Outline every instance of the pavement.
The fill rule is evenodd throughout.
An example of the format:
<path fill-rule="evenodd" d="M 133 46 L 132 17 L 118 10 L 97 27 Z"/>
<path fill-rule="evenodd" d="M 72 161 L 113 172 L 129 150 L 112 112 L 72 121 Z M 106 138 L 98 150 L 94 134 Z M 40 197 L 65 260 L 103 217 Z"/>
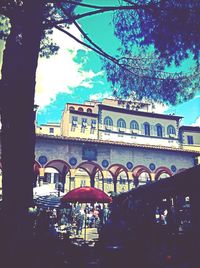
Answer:
<path fill-rule="evenodd" d="M 97 231 L 97 228 L 83 228 L 82 233 L 81 235 L 75 235 L 70 236 L 70 240 L 71 240 L 73 244 L 81 245 L 85 244 L 91 247 L 95 245 L 95 244 L 98 240 L 99 239 L 99 235 Z"/>

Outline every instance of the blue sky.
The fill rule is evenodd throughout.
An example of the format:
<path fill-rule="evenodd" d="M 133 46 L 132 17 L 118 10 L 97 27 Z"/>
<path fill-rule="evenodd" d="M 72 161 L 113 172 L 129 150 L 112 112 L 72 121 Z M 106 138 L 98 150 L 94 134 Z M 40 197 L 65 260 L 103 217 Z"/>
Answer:
<path fill-rule="evenodd" d="M 101 69 L 102 63 L 98 55 L 94 52 L 76 42 L 63 33 L 55 29 L 53 38 L 60 48 L 57 56 L 53 56 L 49 59 L 40 58 L 38 64 L 37 73 L 35 103 L 39 105 L 39 109 L 37 115 L 37 122 L 40 124 L 50 122 L 59 122 L 66 102 L 75 102 L 82 103 L 86 100 L 96 99 L 100 100 L 105 97 L 112 96 L 111 84 L 107 83 L 105 71 Z M 79 24 L 93 41 L 103 48 L 107 52 L 113 55 L 117 55 L 117 49 L 120 45 L 118 39 L 114 36 L 111 13 L 110 12 L 93 16 L 79 20 Z M 156 106 L 156 112 L 173 113 L 184 117 L 182 124 L 190 125 L 195 124 L 200 126 L 200 91 L 193 100 L 174 107 L 168 107 L 160 105 Z M 114 2 L 119 4 L 119 0 L 96 0 L 95 4 L 104 5 L 110 5 Z M 75 26 L 71 26 L 69 31 L 82 40 L 84 40 Z M 184 65 L 188 67 L 189 62 L 185 61 Z M 88 3 L 95 3 L 92 0 L 88 0 Z"/>

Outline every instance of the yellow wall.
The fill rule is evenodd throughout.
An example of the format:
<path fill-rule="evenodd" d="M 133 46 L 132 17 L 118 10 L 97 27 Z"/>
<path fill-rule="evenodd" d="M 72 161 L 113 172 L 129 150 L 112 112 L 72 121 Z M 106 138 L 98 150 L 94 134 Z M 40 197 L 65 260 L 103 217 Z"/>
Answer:
<path fill-rule="evenodd" d="M 44 134 L 49 135 L 60 136 L 61 134 L 61 130 L 60 125 L 54 125 L 46 124 L 48 125 L 44 125 L 38 126 L 36 128 L 36 134 Z M 52 133 L 50 133 L 50 128 L 53 128 L 54 130 L 54 132 Z"/>
<path fill-rule="evenodd" d="M 187 137 L 188 136 L 193 136 L 193 139 L 194 145 L 199 145 L 200 147 L 200 134 L 199 132 L 189 131 L 184 131 L 183 134 L 183 144 L 188 144 Z"/>
<path fill-rule="evenodd" d="M 151 136 L 157 136 L 156 130 L 155 128 L 156 124 L 160 124 L 164 127 L 164 131 L 163 136 L 166 136 L 167 138 L 167 128 L 170 124 L 171 125 L 175 128 L 176 132 L 176 138 L 178 134 L 178 131 L 177 124 L 176 120 L 172 120 L 159 118 L 148 117 L 123 113 L 111 111 L 103 110 L 102 113 L 102 124 L 100 127 L 101 129 L 105 129 L 104 124 L 104 118 L 107 116 L 111 117 L 113 121 L 113 129 L 114 131 L 118 131 L 117 124 L 117 122 L 120 118 L 125 120 L 126 124 L 126 128 L 125 133 L 130 133 L 130 122 L 133 120 L 137 121 L 137 122 L 139 126 L 139 130 L 138 134 L 144 134 L 143 131 L 143 129 L 141 129 L 141 124 L 147 122 L 150 124 L 151 128 Z"/>

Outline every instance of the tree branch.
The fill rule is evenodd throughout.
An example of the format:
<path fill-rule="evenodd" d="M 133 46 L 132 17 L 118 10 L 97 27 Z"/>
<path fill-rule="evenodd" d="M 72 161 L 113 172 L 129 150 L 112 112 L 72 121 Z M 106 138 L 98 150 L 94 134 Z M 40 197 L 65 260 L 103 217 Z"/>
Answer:
<path fill-rule="evenodd" d="M 181 76 L 181 74 L 179 73 L 170 73 L 157 70 L 152 70 L 149 68 L 143 68 L 134 66 L 127 64 L 123 64 L 119 63 L 119 60 L 113 57 L 105 52 L 97 45 L 92 41 L 91 43 L 93 46 L 90 45 L 82 41 L 74 36 L 66 30 L 63 29 L 58 26 L 55 26 L 55 28 L 61 31 L 66 34 L 79 43 L 83 45 L 92 50 L 101 56 L 102 56 L 115 64 L 123 70 L 128 72 L 138 77 L 150 79 L 162 80 L 162 81 L 166 79 L 167 78 L 175 80 L 176 79 L 187 79 L 187 80 L 193 77 L 193 78 L 199 75 L 199 73 L 196 73 L 192 75 L 186 76 L 187 75 Z M 152 76 L 144 74 L 144 72 L 148 72 L 146 71 L 151 71 L 156 72 L 156 75 L 152 75 Z M 84 31 L 81 28 L 81 32 L 86 39 L 90 42 L 90 38 L 86 35 Z M 134 69 L 140 71 L 141 73 L 140 74 L 133 71 Z M 158 74 L 162 76 L 158 78 Z"/>
<path fill-rule="evenodd" d="M 82 18 L 90 16 L 107 12 L 115 11 L 120 10 L 132 10 L 149 9 L 147 10 L 157 7 L 153 4 L 143 5 L 139 5 L 135 4 L 134 6 L 115 6 L 101 7 L 96 10 L 91 11 L 80 14 L 75 15 L 69 19 L 69 18 L 61 20 L 51 23 L 49 21 L 49 26 L 54 26 L 59 24 L 68 23 L 73 23 L 73 22 Z"/>

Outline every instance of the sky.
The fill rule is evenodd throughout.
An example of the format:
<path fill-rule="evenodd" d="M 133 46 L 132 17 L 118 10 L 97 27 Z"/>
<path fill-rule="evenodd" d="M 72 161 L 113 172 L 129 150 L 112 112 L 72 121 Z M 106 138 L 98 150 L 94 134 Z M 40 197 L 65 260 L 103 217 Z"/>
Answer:
<path fill-rule="evenodd" d="M 37 116 L 37 124 L 43 124 L 50 122 L 60 122 L 62 113 L 67 102 L 78 103 L 82 103 L 87 100 L 101 100 L 106 97 L 111 97 L 112 93 L 111 84 L 107 82 L 105 70 L 102 69 L 102 62 L 98 55 L 94 52 L 73 40 L 65 34 L 55 29 L 52 38 L 60 47 L 57 55 L 52 56 L 48 59 L 39 57 L 36 78 L 36 85 L 35 104 L 39 105 Z M 120 45 L 119 40 L 114 36 L 111 13 L 110 12 L 93 16 L 79 20 L 79 24 L 93 41 L 100 46 L 107 52 L 115 56 Z M 184 117 L 182 121 L 182 125 L 195 125 L 200 126 L 200 90 L 195 98 L 185 103 L 175 106 L 169 107 L 160 105 L 156 105 L 155 112 L 168 114 L 171 113 Z M 69 30 L 71 33 L 81 40 L 83 40 L 83 38 L 75 26 L 71 26 Z M 114 0 L 96 0 L 94 4 L 105 5 L 112 4 Z M 0 43 L 0 60 L 2 57 L 2 43 Z M 84 11 L 79 8 L 79 12 Z M 183 64 L 187 65 L 188 61 Z"/>

